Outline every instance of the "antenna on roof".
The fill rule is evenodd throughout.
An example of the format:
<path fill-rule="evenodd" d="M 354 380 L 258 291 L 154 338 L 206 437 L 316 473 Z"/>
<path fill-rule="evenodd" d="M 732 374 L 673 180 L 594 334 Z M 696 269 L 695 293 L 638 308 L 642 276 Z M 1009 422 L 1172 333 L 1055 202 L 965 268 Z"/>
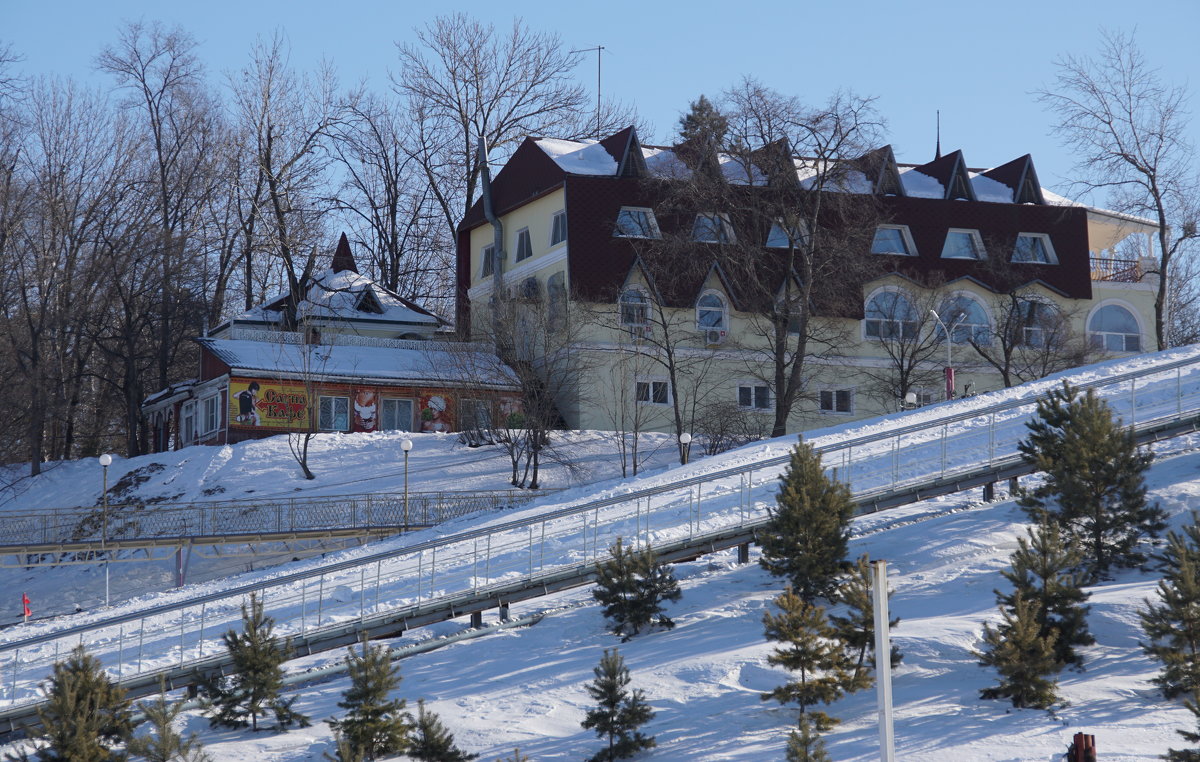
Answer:
<path fill-rule="evenodd" d="M 601 54 L 605 46 L 598 45 L 590 48 L 569 51 L 572 53 L 579 53 L 596 51 L 597 55 L 597 94 L 596 117 L 596 139 L 600 141 L 601 133 Z"/>
<path fill-rule="evenodd" d="M 940 110 L 936 110 L 936 139 L 935 160 L 940 159 L 942 155 L 940 145 Z"/>

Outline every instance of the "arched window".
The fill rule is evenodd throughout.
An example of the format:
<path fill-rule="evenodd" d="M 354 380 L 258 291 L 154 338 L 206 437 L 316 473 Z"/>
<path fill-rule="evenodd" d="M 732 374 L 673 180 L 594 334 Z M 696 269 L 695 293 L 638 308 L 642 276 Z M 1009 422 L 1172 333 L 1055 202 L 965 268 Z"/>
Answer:
<path fill-rule="evenodd" d="M 910 300 L 904 293 L 897 291 L 881 291 L 872 296 L 867 302 L 865 312 L 865 335 L 869 338 L 895 340 L 916 338 L 919 324 L 916 312 Z"/>
<path fill-rule="evenodd" d="M 969 344 L 986 345 L 990 344 L 991 328 L 986 310 L 979 302 L 969 296 L 958 295 L 950 297 L 943 301 L 939 310 L 939 316 L 943 324 L 950 330 L 952 342 L 956 344 Z M 945 339 L 942 326 L 938 326 L 939 341 Z"/>
<path fill-rule="evenodd" d="M 726 301 L 718 294 L 712 291 L 703 293 L 697 303 L 696 312 L 697 327 L 701 330 L 726 330 L 727 326 Z"/>
<path fill-rule="evenodd" d="M 1051 303 L 1034 299 L 1020 299 L 1015 307 L 1012 323 L 1013 336 L 1012 337 L 1013 345 L 1040 348 L 1054 344 L 1063 327 L 1063 315 L 1056 306 Z"/>
<path fill-rule="evenodd" d="M 1116 304 L 1110 304 L 1097 309 L 1089 321 L 1088 328 L 1090 339 L 1094 347 L 1116 352 L 1141 352 L 1141 334 L 1137 320 L 1129 310 Z"/>
<path fill-rule="evenodd" d="M 644 292 L 635 288 L 630 288 L 623 291 L 619 298 L 619 315 L 621 327 L 638 328 L 647 326 L 649 317 L 648 308 L 648 300 Z"/>

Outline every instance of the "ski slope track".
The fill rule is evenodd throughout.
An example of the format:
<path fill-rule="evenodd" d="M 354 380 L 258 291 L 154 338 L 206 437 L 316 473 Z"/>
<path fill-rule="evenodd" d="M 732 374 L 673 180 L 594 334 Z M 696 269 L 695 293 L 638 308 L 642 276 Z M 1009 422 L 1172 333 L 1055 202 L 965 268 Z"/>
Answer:
<path fill-rule="evenodd" d="M 477 515 L 307 564 L 301 570 L 258 575 L 243 585 L 206 584 L 128 602 L 100 611 L 0 630 L 0 733 L 6 733 L 30 715 L 41 696 L 38 686 L 69 650 L 80 643 L 137 696 L 156 691 L 160 675 L 180 686 L 226 666 L 221 633 L 240 626 L 241 607 L 250 593 L 258 594 L 281 637 L 291 637 L 301 654 L 354 642 L 362 631 L 383 635 L 580 584 L 618 536 L 674 559 L 747 542 L 766 519 L 794 438 L 781 438 L 735 450 L 685 466 L 623 482 L 596 497 L 572 489 L 502 515 Z M 1016 451 L 1039 397 L 1068 379 L 1076 387 L 1095 390 L 1144 441 L 1194 430 L 1200 411 L 1200 350 L 1197 346 L 1084 367 L 1022 386 L 807 435 L 831 475 L 847 483 L 865 511 L 1029 472 Z"/>

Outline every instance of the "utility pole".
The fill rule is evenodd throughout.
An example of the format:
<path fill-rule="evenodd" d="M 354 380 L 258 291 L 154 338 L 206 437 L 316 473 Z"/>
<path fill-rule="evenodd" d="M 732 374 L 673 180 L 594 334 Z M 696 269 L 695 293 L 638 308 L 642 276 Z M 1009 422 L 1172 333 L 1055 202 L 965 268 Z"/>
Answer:
<path fill-rule="evenodd" d="M 877 697 L 879 708 L 880 762 L 895 762 L 894 738 L 892 716 L 891 666 L 891 650 L 890 643 L 886 560 L 872 561 L 873 573 L 872 585 L 875 633 L 875 652 Z"/>

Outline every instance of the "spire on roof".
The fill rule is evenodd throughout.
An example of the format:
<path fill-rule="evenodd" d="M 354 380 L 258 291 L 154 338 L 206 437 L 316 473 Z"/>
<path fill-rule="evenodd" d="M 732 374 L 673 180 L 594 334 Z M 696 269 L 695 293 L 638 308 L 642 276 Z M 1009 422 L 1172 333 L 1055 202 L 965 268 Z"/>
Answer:
<path fill-rule="evenodd" d="M 343 232 L 340 238 L 335 252 L 332 259 L 331 268 L 333 272 L 351 271 L 349 272 L 359 273 L 358 269 L 350 248 L 346 234 Z"/>
<path fill-rule="evenodd" d="M 940 137 L 940 110 L 936 110 L 936 138 L 935 161 L 941 158 Z"/>

